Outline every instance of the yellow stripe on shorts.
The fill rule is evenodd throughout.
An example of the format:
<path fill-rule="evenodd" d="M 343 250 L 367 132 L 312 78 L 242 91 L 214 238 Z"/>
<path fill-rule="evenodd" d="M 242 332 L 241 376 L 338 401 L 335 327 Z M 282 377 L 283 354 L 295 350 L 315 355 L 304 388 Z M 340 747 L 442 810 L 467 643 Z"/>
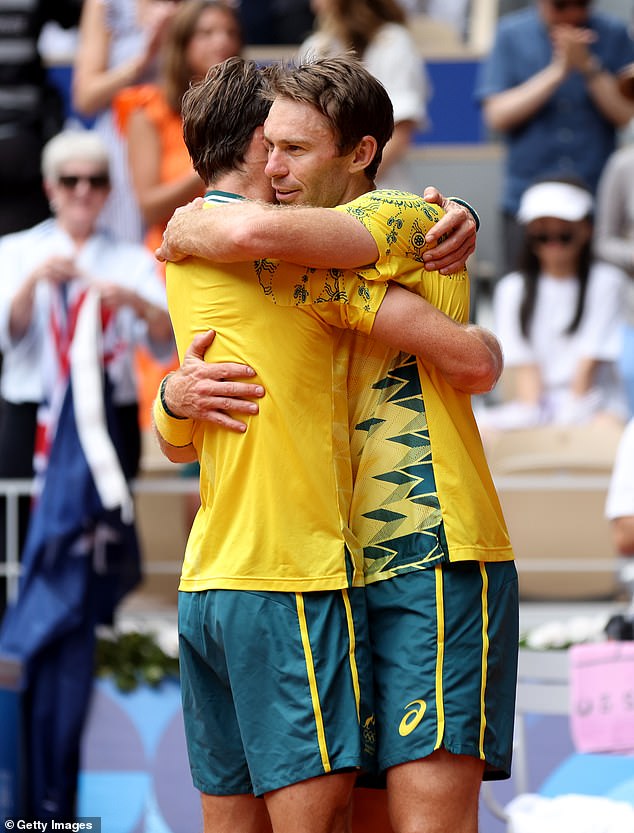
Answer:
<path fill-rule="evenodd" d="M 303 646 L 315 721 L 321 758 L 325 772 L 330 772 L 331 768 L 327 748 L 323 718 L 320 703 L 311 646 L 308 633 L 308 627 L 306 619 L 303 595 L 299 593 L 295 593 L 301 637 Z"/>
<path fill-rule="evenodd" d="M 434 568 L 436 584 L 437 635 L 436 682 L 437 735 L 435 749 L 440 748 L 444 734 L 445 726 L 444 701 L 443 676 L 445 637 L 444 605 L 443 596 L 443 574 L 441 566 Z"/>
<path fill-rule="evenodd" d="M 479 748 L 481 760 L 485 760 L 484 749 L 484 738 L 486 726 L 486 720 L 485 705 L 489 642 L 488 633 L 488 575 L 485 562 L 480 562 L 480 571 L 482 579 L 482 662 L 481 685 L 481 712 L 480 729 Z"/>
<path fill-rule="evenodd" d="M 342 592 L 342 597 L 346 614 L 349 639 L 349 660 L 357 713 L 357 718 L 360 719 L 360 687 L 357 663 L 356 662 L 356 639 L 354 627 L 354 621 L 348 592 L 345 588 Z"/>

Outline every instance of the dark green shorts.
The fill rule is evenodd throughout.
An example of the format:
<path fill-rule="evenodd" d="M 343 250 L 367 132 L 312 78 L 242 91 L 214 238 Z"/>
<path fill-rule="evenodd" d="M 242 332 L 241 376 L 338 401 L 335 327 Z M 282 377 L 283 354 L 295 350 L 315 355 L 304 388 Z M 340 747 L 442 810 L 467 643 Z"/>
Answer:
<path fill-rule="evenodd" d="M 194 784 L 201 792 L 214 795 L 261 794 L 329 772 L 370 767 L 374 748 L 374 722 L 372 704 L 372 682 L 364 588 L 327 592 L 295 593 L 218 590 L 179 593 L 179 622 L 181 683 L 187 747 Z"/>
<path fill-rule="evenodd" d="M 514 562 L 490 563 L 465 562 L 409 573 L 369 585 L 366 589 L 375 675 L 375 705 L 377 724 L 378 767 L 381 772 L 392 766 L 426 757 L 441 746 L 454 754 L 471 755 L 486 761 L 485 779 L 509 778 L 512 749 L 518 649 L 518 584 Z"/>

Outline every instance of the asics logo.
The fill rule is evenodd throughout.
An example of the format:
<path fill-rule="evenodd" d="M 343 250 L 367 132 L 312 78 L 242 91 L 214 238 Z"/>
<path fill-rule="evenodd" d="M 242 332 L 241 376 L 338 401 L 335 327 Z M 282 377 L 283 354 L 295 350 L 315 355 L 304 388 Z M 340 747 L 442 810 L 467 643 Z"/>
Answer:
<path fill-rule="evenodd" d="M 403 737 L 408 736 L 420 723 L 426 711 L 426 704 L 424 700 L 414 700 L 406 705 L 405 709 L 408 710 L 402 719 L 399 726 L 399 734 Z"/>

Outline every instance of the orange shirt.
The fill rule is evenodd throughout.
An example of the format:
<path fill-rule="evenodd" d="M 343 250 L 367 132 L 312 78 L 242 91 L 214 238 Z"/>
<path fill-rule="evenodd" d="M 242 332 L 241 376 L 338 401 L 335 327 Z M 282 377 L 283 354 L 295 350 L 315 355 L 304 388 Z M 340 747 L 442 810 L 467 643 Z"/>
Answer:
<path fill-rule="evenodd" d="M 115 109 L 118 126 L 124 136 L 127 132 L 127 126 L 131 113 L 141 108 L 155 127 L 161 143 L 161 148 L 159 178 L 161 182 L 169 182 L 185 176 L 193 171 L 191 161 L 182 136 L 182 120 L 180 114 L 173 111 L 169 105 L 161 88 L 154 84 L 146 84 L 125 89 L 115 98 Z M 145 242 L 152 253 L 160 245 L 165 224 L 157 223 L 147 229 Z M 200 197 L 204 195 L 204 188 L 201 183 Z"/>

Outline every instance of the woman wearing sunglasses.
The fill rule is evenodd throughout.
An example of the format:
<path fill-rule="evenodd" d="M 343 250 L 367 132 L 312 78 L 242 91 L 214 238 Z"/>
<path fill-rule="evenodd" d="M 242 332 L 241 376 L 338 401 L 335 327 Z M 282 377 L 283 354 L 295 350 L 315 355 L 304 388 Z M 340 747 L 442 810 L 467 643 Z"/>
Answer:
<path fill-rule="evenodd" d="M 172 356 L 173 338 L 166 306 L 165 289 L 154 259 L 141 244 L 125 243 L 97 230 L 97 222 L 110 191 L 109 155 L 103 141 L 92 131 L 64 131 L 49 141 L 42 152 L 42 174 L 53 217 L 27 230 L 4 236 L 0 242 L 2 277 L 0 284 L 0 347 L 4 358 L 0 386 L 4 402 L 0 424 L 0 477 L 32 477 L 37 425 L 44 455 L 54 432 L 55 407 L 47 414 L 41 405 L 55 405 L 68 376 L 69 355 L 78 313 L 88 287 L 97 287 L 101 301 L 103 367 L 112 386 L 115 419 L 122 442 L 122 467 L 128 479 L 136 474 L 140 455 L 140 434 L 133 352 L 136 343 L 147 343 L 159 358 Z M 21 517 L 23 535 L 27 512 Z M 0 549 L 4 544 L 4 536 L 0 534 Z"/>
<path fill-rule="evenodd" d="M 627 414 L 622 384 L 615 367 L 619 355 L 625 274 L 614 266 L 594 260 L 591 252 L 593 198 L 586 188 L 574 181 L 549 180 L 532 185 L 522 196 L 518 216 L 523 235 L 518 269 L 500 280 L 494 292 L 494 330 L 502 343 L 506 372 L 510 369 L 514 384 L 514 399 L 480 413 L 479 422 L 482 428 L 511 429 L 546 424 L 579 424 L 599 418 L 623 421 Z"/>

